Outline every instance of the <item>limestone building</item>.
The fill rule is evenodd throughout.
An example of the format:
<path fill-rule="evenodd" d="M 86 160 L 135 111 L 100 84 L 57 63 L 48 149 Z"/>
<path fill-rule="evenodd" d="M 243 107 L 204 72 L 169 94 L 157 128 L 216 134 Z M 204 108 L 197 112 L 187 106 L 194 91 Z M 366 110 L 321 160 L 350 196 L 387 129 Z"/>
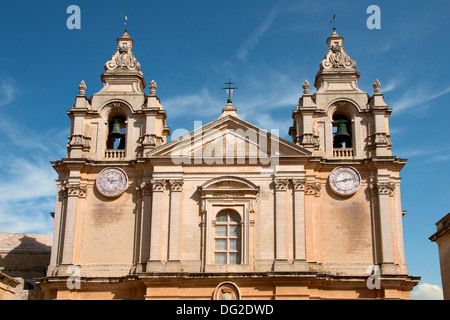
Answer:
<path fill-rule="evenodd" d="M 51 239 L 51 235 L 33 234 L 7 233 L 0 232 L 0 300 L 41 300 L 43 296 L 41 291 L 35 284 L 34 278 L 41 278 L 45 276 L 50 259 Z"/>
<path fill-rule="evenodd" d="M 149 82 L 149 94 L 144 93 L 146 82 L 132 50 L 135 41 L 126 33 L 117 39 L 118 47 L 102 75 L 103 88 L 90 98 L 86 97 L 86 84 L 82 82 L 74 105 L 68 113 L 71 123 L 67 157 L 51 163 L 58 174 L 57 193 L 51 261 L 46 277 L 38 281 L 47 299 L 351 299 L 366 298 L 407 299 L 420 278 L 410 276 L 405 261 L 403 238 L 400 171 L 407 161 L 392 155 L 389 128 L 389 117 L 392 111 L 384 101 L 378 80 L 374 82 L 374 93 L 370 96 L 358 88 L 359 73 L 355 62 L 344 50 L 342 37 L 334 30 L 327 42 L 326 52 L 314 81 L 315 93 L 307 80 L 303 85 L 303 93 L 292 113 L 293 124 L 289 131 L 292 141 L 286 141 L 239 118 L 239 109 L 230 98 L 216 120 L 168 143 L 171 132 L 166 121 L 168 116 L 156 92 L 157 88 L 155 81 Z"/>
<path fill-rule="evenodd" d="M 445 300 L 450 300 L 450 212 L 436 223 L 437 231 L 428 239 L 437 243 L 439 255 L 441 275 L 443 290 L 443 295 Z"/>

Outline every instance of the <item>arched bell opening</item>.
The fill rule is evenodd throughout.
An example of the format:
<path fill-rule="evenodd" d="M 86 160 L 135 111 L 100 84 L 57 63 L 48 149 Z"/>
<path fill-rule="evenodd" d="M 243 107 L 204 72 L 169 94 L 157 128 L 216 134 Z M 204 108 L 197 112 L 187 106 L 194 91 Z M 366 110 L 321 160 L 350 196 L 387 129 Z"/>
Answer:
<path fill-rule="evenodd" d="M 341 114 L 334 114 L 332 119 L 333 137 L 333 149 L 347 149 L 353 147 L 352 140 L 352 128 L 350 119 L 346 116 Z"/>
<path fill-rule="evenodd" d="M 125 150 L 126 146 L 126 118 L 122 116 L 113 116 L 108 122 L 108 128 L 107 145 L 107 149 L 112 150 Z"/>

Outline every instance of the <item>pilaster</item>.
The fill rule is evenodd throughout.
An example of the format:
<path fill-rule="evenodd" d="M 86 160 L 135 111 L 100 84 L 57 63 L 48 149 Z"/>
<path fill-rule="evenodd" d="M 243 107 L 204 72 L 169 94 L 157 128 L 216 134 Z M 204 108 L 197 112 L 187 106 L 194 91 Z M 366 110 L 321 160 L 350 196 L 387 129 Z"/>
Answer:
<path fill-rule="evenodd" d="M 305 207 L 304 203 L 305 199 L 305 189 L 306 179 L 293 179 L 294 203 L 294 208 L 293 206 L 294 214 L 294 263 L 301 263 L 306 262 L 306 249 L 305 226 Z"/>
<path fill-rule="evenodd" d="M 150 254 L 149 263 L 161 262 L 161 233 L 162 225 L 161 225 L 163 205 L 163 196 L 165 185 L 165 180 L 152 180 L 152 190 L 153 194 L 152 199 L 151 229 L 150 236 Z M 149 264 L 147 264 L 147 272 L 149 267 Z"/>
<path fill-rule="evenodd" d="M 394 258 L 393 247 L 391 213 L 390 197 L 394 194 L 395 184 L 391 183 L 388 176 L 379 175 L 376 182 L 372 186 L 372 190 L 378 201 L 378 215 L 379 225 L 377 238 L 379 238 L 381 246 L 381 270 L 382 274 L 397 274 L 397 269 L 394 263 Z"/>
<path fill-rule="evenodd" d="M 183 187 L 183 179 L 178 179 L 176 180 L 170 180 L 170 207 L 169 242 L 169 246 L 168 263 L 170 268 L 172 268 L 174 264 L 180 264 L 180 254 L 181 226 L 181 202 Z"/>
<path fill-rule="evenodd" d="M 274 178 L 275 194 L 275 240 L 276 244 L 275 251 L 275 262 L 274 267 L 277 271 L 277 266 L 281 264 L 287 264 L 286 225 L 286 192 L 289 180 L 285 178 Z"/>

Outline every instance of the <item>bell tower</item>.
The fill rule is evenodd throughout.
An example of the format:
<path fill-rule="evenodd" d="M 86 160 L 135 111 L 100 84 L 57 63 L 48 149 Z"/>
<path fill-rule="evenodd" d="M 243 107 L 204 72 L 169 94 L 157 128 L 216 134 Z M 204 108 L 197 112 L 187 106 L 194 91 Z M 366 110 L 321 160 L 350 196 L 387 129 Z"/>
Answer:
<path fill-rule="evenodd" d="M 374 156 L 391 156 L 391 146 L 388 119 L 392 110 L 385 103 L 380 90 L 380 83 L 377 79 L 373 84 L 374 92 L 372 97 L 358 88 L 358 82 L 360 74 L 356 69 L 356 63 L 345 50 L 343 44 L 343 38 L 335 30 L 327 40 L 328 50 L 324 58 L 321 62 L 314 82 L 317 92 L 311 95 L 310 84 L 306 79 L 303 85 L 303 94 L 299 101 L 299 105 L 293 113 L 294 125 L 289 129 L 294 143 L 307 149 L 317 156 L 321 156 L 328 159 L 359 159 L 370 158 Z"/>
<path fill-rule="evenodd" d="M 345 50 L 343 44 L 344 38 L 334 30 L 327 40 L 328 49 L 316 75 L 314 85 L 317 91 L 312 94 L 308 79 L 303 84 L 303 94 L 296 109 L 292 112 L 293 124 L 289 131 L 294 143 L 310 151 L 313 155 L 307 166 L 314 170 L 311 179 L 320 180 L 325 189 L 322 202 L 334 202 L 331 212 L 323 211 L 321 215 L 331 215 L 334 220 L 340 215 L 347 218 L 352 211 L 356 217 L 363 216 L 366 212 L 370 219 L 370 224 L 364 225 L 373 233 L 372 250 L 375 266 L 379 266 L 382 274 L 403 274 L 407 273 L 403 247 L 402 218 L 404 213 L 401 208 L 400 189 L 400 171 L 407 162 L 392 155 L 389 128 L 389 117 L 392 111 L 384 101 L 380 81 L 376 80 L 373 84 L 374 91 L 372 96 L 358 88 L 359 73 L 356 69 L 356 63 Z"/>
<path fill-rule="evenodd" d="M 133 194 L 129 185 L 137 184 L 136 178 L 144 174 L 138 170 L 151 172 L 151 168 L 143 169 L 135 163 L 148 161 L 148 153 L 157 147 L 166 143 L 171 130 L 166 125 L 167 114 L 156 94 L 157 85 L 155 81 L 149 82 L 149 95 L 144 93 L 146 85 L 140 64 L 132 52 L 134 42 L 125 29 L 124 34 L 117 39 L 117 48 L 111 59 L 104 64 L 105 71 L 101 76 L 103 86 L 101 90 L 90 97 L 86 96 L 87 86 L 84 80 L 80 83 L 75 103 L 67 113 L 71 120 L 70 135 L 67 147 L 67 157 L 51 163 L 58 174 L 57 187 L 57 195 L 51 260 L 48 275 L 66 275 L 70 266 L 80 264 L 80 257 L 83 247 L 80 239 L 83 232 L 83 221 L 98 218 L 94 216 L 100 212 L 105 216 L 114 210 L 116 216 L 122 217 L 122 230 L 127 222 L 127 214 L 134 211 Z M 100 226 L 93 234 L 100 238 Z M 97 263 L 98 257 L 93 255 L 92 261 Z M 108 206 L 112 199 L 117 201 Z"/>
<path fill-rule="evenodd" d="M 68 158 L 84 158 L 92 160 L 128 160 L 145 157 L 147 152 L 166 142 L 171 130 L 166 125 L 167 116 L 156 93 L 157 85 L 155 81 L 151 81 L 149 85 L 150 95 L 143 93 L 146 85 L 140 64 L 135 57 L 132 50 L 134 42 L 125 29 L 124 34 L 117 39 L 117 48 L 111 59 L 104 65 L 105 71 L 101 76 L 104 88 L 87 99 L 86 94 L 87 87 L 84 81 L 81 82 L 75 104 L 68 113 L 71 120 L 71 133 L 68 146 Z"/>

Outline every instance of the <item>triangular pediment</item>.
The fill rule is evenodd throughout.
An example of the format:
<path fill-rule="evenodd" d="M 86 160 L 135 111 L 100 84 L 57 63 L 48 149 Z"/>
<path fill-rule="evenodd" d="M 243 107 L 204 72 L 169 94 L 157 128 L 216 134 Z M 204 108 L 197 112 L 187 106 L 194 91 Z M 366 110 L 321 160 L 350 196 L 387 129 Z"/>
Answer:
<path fill-rule="evenodd" d="M 228 159 L 232 158 L 237 159 L 265 159 L 276 156 L 279 157 L 306 157 L 310 155 L 310 152 L 296 145 L 240 119 L 232 116 L 227 116 L 219 119 L 178 138 L 147 153 L 147 157 L 158 157 L 189 158 L 196 159 L 201 158 L 206 159 Z"/>

